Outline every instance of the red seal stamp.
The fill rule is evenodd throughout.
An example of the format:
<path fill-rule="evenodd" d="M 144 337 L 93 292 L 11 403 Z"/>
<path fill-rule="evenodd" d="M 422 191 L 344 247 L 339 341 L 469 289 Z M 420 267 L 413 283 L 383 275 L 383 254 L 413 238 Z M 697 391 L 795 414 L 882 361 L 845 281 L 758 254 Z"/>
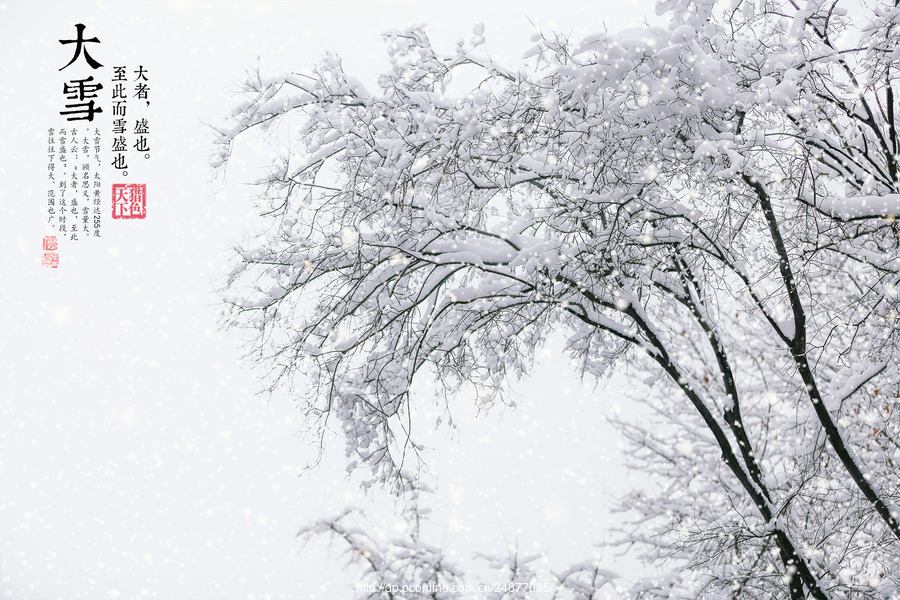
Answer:
<path fill-rule="evenodd" d="M 42 249 L 43 251 L 41 263 L 43 267 L 55 269 L 59 267 L 58 241 L 57 236 L 44 236 L 42 242 Z"/>
<path fill-rule="evenodd" d="M 146 216 L 146 184 L 112 184 L 112 219 L 144 219 Z"/>

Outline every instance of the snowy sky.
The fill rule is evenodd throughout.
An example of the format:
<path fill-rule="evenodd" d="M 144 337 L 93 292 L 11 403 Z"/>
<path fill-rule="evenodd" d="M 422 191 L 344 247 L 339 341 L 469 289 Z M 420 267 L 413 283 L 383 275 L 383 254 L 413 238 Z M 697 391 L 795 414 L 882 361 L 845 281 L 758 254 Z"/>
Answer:
<path fill-rule="evenodd" d="M 256 396 L 259 385 L 240 358 L 240 339 L 218 331 L 215 286 L 225 269 L 228 248 L 255 227 L 246 185 L 212 179 L 210 122 L 219 121 L 238 101 L 230 92 L 245 71 L 259 67 L 263 73 L 302 69 L 330 49 L 342 55 L 346 69 L 366 82 L 385 61 L 379 32 L 424 22 L 437 46 L 448 50 L 479 21 L 485 21 L 486 49 L 501 63 L 516 65 L 536 26 L 579 37 L 603 28 L 620 29 L 652 17 L 652 3 L 646 0 L 556 3 L 527 1 L 503 2 L 24 2 L 0 3 L 0 82 L 0 203 L 0 269 L 0 590 L 3 598 L 335 598 L 352 596 L 335 547 L 299 547 L 294 533 L 310 520 L 339 512 L 348 503 L 369 507 L 389 532 L 398 518 L 382 497 L 364 498 L 342 469 L 343 449 L 336 439 L 318 470 L 302 474 L 317 453 L 297 437 L 299 417 L 289 396 Z M 464 558 L 516 544 L 524 551 L 547 552 L 544 569 L 561 569 L 571 561 L 590 558 L 610 521 L 608 496 L 627 483 L 611 432 L 601 419 L 617 406 L 629 410 L 618 383 L 594 389 L 569 376 L 558 345 L 548 347 L 531 380 L 515 385 L 520 409 L 478 416 L 462 401 L 458 407 L 459 432 L 440 431 L 429 437 L 428 466 L 437 478 L 432 542 Z M 103 238 L 60 243 L 60 269 L 41 268 L 41 239 L 46 234 L 46 129 L 62 125 L 59 69 L 72 56 L 56 40 L 72 37 L 77 22 L 102 43 L 90 50 L 105 65 L 145 66 L 150 82 L 151 159 L 135 168 L 126 181 L 148 185 L 148 218 L 141 221 L 103 221 Z M 107 166 L 102 170 L 104 187 L 126 180 Z M 97 122 L 108 141 L 110 128 L 107 114 Z M 616 556 L 603 557 L 615 569 Z"/>

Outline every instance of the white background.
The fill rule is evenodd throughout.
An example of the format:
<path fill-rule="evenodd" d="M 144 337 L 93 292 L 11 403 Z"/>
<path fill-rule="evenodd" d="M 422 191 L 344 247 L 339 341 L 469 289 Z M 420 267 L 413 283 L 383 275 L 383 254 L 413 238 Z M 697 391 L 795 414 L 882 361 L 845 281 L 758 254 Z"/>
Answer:
<path fill-rule="evenodd" d="M 303 471 L 317 452 L 297 436 L 300 418 L 289 396 L 258 396 L 259 385 L 241 359 L 241 339 L 219 331 L 214 290 L 227 265 L 228 249 L 256 226 L 248 189 L 240 180 L 215 180 L 208 165 L 212 136 L 207 123 L 220 121 L 239 100 L 231 93 L 244 72 L 259 68 L 264 73 L 300 70 L 331 49 L 343 56 L 345 68 L 367 83 L 385 62 L 380 31 L 425 22 L 436 45 L 448 51 L 483 20 L 488 51 L 501 63 L 516 66 L 536 25 L 572 36 L 635 25 L 653 10 L 649 0 L 554 4 L 547 2 L 9 2 L 0 6 L 0 295 L 0 593 L 2 598 L 350 598 L 355 572 L 342 573 L 339 547 L 321 543 L 302 548 L 294 536 L 299 527 L 351 505 L 368 506 L 388 535 L 403 530 L 399 518 L 379 491 L 365 498 L 343 471 L 343 448 L 336 438 L 316 471 Z M 457 404 L 458 432 L 442 429 L 429 437 L 428 469 L 436 478 L 431 544 L 444 546 L 465 565 L 476 552 L 502 552 L 516 544 L 522 553 L 544 553 L 544 574 L 594 556 L 610 525 L 622 516 L 609 514 L 610 496 L 629 486 L 613 432 L 601 420 L 617 406 L 630 411 L 619 384 L 596 387 L 572 377 L 558 344 L 546 348 L 532 378 L 514 385 L 520 408 L 476 416 L 464 398 Z M 151 159 L 135 167 L 127 179 L 105 168 L 104 188 L 125 181 L 148 184 L 148 218 L 143 221 L 103 221 L 103 238 L 60 243 L 60 269 L 41 268 L 41 239 L 46 234 L 46 132 L 62 125 L 61 68 L 73 50 L 56 40 L 73 38 L 75 22 L 102 42 L 88 49 L 107 68 L 144 65 L 150 80 Z M 606 551 L 603 566 L 628 572 L 630 564 Z M 98 122 L 106 143 L 111 138 L 108 113 Z"/>

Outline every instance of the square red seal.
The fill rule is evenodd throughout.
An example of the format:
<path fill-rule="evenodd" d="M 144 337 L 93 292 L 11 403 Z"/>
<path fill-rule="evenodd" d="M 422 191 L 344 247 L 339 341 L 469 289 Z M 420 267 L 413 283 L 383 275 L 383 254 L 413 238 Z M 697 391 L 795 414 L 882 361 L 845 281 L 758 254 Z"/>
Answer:
<path fill-rule="evenodd" d="M 112 219 L 144 219 L 146 216 L 146 184 L 112 184 Z"/>
<path fill-rule="evenodd" d="M 56 236 L 44 236 L 42 245 L 45 252 L 58 251 L 58 241 Z"/>

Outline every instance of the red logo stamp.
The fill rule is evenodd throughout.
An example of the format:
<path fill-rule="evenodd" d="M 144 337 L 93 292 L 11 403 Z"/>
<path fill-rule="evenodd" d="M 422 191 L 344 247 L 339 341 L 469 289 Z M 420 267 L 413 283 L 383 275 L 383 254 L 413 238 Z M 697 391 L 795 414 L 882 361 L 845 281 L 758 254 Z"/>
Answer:
<path fill-rule="evenodd" d="M 56 236 L 44 236 L 42 242 L 42 247 L 43 251 L 41 263 L 43 267 L 56 269 L 59 265 L 58 241 Z"/>
<path fill-rule="evenodd" d="M 112 184 L 112 219 L 144 219 L 146 216 L 146 184 Z"/>

